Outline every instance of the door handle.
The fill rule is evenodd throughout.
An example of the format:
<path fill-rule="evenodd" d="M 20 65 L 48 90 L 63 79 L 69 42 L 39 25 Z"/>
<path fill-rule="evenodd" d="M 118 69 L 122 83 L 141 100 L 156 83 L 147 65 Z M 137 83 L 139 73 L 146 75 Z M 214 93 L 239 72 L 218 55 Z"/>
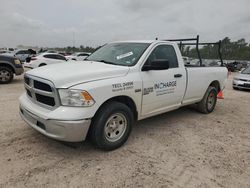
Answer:
<path fill-rule="evenodd" d="M 174 76 L 175 78 L 179 78 L 182 77 L 182 74 L 175 74 Z"/>

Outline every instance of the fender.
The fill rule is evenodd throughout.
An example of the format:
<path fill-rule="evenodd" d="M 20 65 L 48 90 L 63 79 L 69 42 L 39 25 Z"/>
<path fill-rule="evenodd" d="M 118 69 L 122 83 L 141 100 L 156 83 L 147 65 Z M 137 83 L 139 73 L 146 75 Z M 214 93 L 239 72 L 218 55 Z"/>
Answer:
<path fill-rule="evenodd" d="M 14 73 L 17 72 L 15 70 L 16 68 L 13 64 L 7 61 L 0 61 L 0 66 L 3 65 L 7 65 L 11 67 Z"/>

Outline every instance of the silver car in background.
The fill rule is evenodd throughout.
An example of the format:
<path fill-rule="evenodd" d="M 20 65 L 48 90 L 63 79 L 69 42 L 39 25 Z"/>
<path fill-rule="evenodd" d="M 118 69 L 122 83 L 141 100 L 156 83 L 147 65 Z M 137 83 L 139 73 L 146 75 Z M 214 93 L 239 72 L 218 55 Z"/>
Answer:
<path fill-rule="evenodd" d="M 234 77 L 233 82 L 233 89 L 249 89 L 250 91 L 250 65 L 249 67 L 245 69 L 238 75 Z"/>

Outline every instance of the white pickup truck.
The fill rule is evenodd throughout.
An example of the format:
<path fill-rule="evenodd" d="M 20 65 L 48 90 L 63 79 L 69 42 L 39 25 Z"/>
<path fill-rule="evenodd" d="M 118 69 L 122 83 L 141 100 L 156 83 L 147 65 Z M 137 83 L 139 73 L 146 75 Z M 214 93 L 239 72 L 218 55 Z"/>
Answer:
<path fill-rule="evenodd" d="M 95 52 L 82 62 L 59 64 L 42 67 L 27 72 L 24 78 L 26 91 L 20 98 L 20 115 L 29 125 L 41 133 L 51 138 L 63 141 L 74 142 L 83 141 L 88 135 L 97 147 L 104 150 L 112 150 L 121 146 L 128 138 L 135 121 L 139 120 L 170 111 L 187 105 L 196 104 L 198 110 L 203 113 L 207 114 L 213 111 L 215 107 L 217 99 L 217 93 L 223 89 L 227 76 L 227 69 L 224 67 L 185 67 L 180 51 L 177 44 L 172 42 L 155 40 L 157 41 L 126 41 L 110 43 L 104 46 Z"/>

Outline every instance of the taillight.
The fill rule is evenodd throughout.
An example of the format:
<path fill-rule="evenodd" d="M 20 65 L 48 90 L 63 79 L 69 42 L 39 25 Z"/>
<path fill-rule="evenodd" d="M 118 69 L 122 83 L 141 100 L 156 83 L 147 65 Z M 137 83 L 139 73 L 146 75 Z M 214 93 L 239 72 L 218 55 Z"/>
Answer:
<path fill-rule="evenodd" d="M 31 57 L 31 60 L 37 60 L 37 58 L 33 57 Z"/>

